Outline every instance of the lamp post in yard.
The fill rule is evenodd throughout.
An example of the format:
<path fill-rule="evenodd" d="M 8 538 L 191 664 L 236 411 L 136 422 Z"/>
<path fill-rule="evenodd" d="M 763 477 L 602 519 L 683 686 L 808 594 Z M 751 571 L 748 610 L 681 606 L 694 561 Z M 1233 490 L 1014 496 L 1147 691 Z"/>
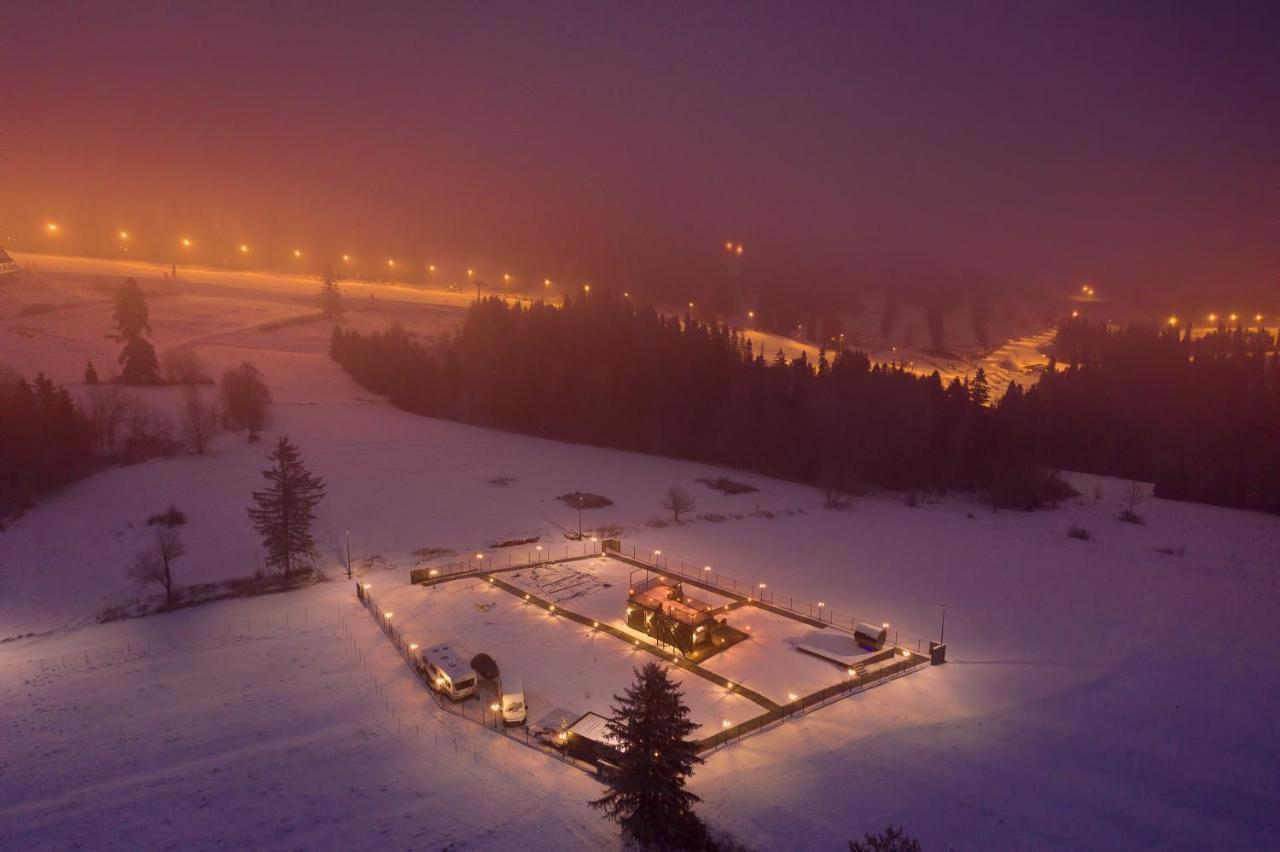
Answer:
<path fill-rule="evenodd" d="M 945 629 L 946 607 L 946 603 L 939 602 L 938 605 L 941 609 L 941 626 L 939 644 L 943 644 L 945 641 Z"/>

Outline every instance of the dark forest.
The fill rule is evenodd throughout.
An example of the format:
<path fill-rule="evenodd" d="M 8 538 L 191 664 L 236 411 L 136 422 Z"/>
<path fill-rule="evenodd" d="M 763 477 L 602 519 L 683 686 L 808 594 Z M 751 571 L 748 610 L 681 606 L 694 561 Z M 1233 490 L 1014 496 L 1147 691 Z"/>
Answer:
<path fill-rule="evenodd" d="M 1154 482 L 1157 496 L 1280 512 L 1280 377 L 1274 339 L 1229 328 L 1193 341 L 1174 330 L 1140 325 L 1118 331 L 1080 321 L 1064 321 L 1056 345 L 1059 360 L 1030 388 L 991 389 L 981 369 L 966 381 L 919 376 L 848 349 L 789 360 L 757 350 L 730 328 L 669 316 L 606 295 L 568 299 L 564 306 L 508 304 L 494 297 L 473 305 L 458 335 L 422 341 L 397 328 L 368 334 L 334 328 L 330 354 L 357 381 L 411 412 L 556 439 L 705 461 L 855 493 L 867 487 L 940 493 L 956 490 L 979 491 L 997 507 L 1034 508 L 1064 496 L 1064 484 L 1050 471 L 1067 469 Z"/>

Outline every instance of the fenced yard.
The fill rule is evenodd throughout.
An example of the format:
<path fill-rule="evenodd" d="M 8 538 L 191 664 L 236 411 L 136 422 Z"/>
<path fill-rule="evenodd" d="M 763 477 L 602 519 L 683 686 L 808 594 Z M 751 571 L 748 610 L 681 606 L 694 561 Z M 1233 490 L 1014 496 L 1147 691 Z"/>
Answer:
<path fill-rule="evenodd" d="M 602 551 L 599 542 L 588 540 L 557 545 L 513 548 L 503 554 L 481 553 L 449 565 L 414 570 L 411 586 L 391 590 L 376 599 L 369 584 L 357 584 L 357 596 L 441 709 L 584 769 L 589 767 L 563 753 L 563 729 L 585 711 L 611 716 L 612 696 L 630 683 L 633 669 L 653 657 L 665 662 L 680 685 L 702 734 L 700 749 L 707 752 L 850 695 L 895 679 L 930 664 L 921 638 L 915 652 L 896 641 L 877 653 L 858 648 L 852 637 L 859 618 L 830 610 L 824 602 L 798 601 L 703 566 L 701 571 L 659 553 Z M 702 600 L 726 612 L 751 638 L 700 666 L 625 625 L 626 591 L 638 568 L 660 576 L 672 576 L 699 588 Z M 488 653 L 524 675 L 529 716 L 525 726 L 508 728 L 486 700 L 449 701 L 429 688 L 418 665 L 418 648 L 445 641 Z M 846 664 L 800 652 L 801 645 L 825 647 Z"/>

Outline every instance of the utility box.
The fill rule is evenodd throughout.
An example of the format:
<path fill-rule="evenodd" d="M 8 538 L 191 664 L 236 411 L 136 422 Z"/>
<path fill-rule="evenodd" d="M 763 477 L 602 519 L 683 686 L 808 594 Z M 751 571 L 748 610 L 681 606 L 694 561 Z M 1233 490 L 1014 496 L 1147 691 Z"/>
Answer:
<path fill-rule="evenodd" d="M 930 651 L 930 657 L 931 665 L 940 665 L 946 663 L 946 644 L 934 641 L 930 641 L 929 645 Z"/>
<path fill-rule="evenodd" d="M 358 599 L 363 603 L 367 603 L 364 588 L 362 583 L 356 581 L 356 591 Z"/>
<path fill-rule="evenodd" d="M 601 541 L 601 548 L 603 552 L 611 552 L 620 553 L 621 549 L 620 538 L 606 538 Z"/>

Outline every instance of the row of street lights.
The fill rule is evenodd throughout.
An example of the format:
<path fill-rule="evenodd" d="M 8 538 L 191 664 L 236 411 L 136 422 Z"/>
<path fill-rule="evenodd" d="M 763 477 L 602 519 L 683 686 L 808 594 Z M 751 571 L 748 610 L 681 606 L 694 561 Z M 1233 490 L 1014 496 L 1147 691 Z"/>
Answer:
<path fill-rule="evenodd" d="M 128 230 L 121 229 L 116 233 L 122 252 L 128 252 L 133 236 Z M 723 246 L 726 253 L 735 256 L 743 256 L 745 249 L 741 242 L 726 241 Z M 478 297 L 484 284 L 477 276 L 475 268 L 467 268 L 465 272 L 468 284 L 475 284 Z M 52 237 L 60 234 L 64 231 L 56 221 L 47 221 L 44 228 L 45 232 Z M 192 250 L 196 245 L 189 236 L 180 236 L 176 245 L 183 250 Z M 246 257 L 252 253 L 249 243 L 243 242 L 235 246 L 240 257 Z M 500 275 L 504 285 L 509 287 L 516 281 L 516 277 L 507 271 Z M 344 266 L 349 267 L 356 261 L 350 253 L 342 253 L 340 258 Z M 387 258 L 386 267 L 393 272 L 398 268 L 403 268 L 401 263 L 393 258 Z M 293 261 L 301 261 L 304 255 L 302 248 L 295 248 L 289 253 Z M 428 263 L 426 269 L 429 280 L 433 279 L 437 271 L 437 266 L 433 263 Z M 591 283 L 587 282 L 581 288 L 584 295 L 589 295 L 593 289 Z M 542 279 L 544 289 L 549 290 L 553 285 L 553 280 L 547 277 Z M 755 320 L 755 311 L 748 311 L 748 320 Z M 695 303 L 691 301 L 687 303 L 690 310 L 695 309 Z M 621 294 L 628 300 L 631 296 L 630 291 Z"/>
<path fill-rule="evenodd" d="M 116 235 L 121 245 L 121 250 L 127 252 L 133 236 L 129 231 L 121 229 Z M 62 227 L 55 221 L 45 222 L 44 231 L 51 237 L 64 233 Z M 183 249 L 191 249 L 195 247 L 194 241 L 189 237 L 184 236 L 177 239 L 176 245 Z M 396 258 L 388 258 L 385 262 L 389 271 L 404 267 Z M 237 247 L 238 253 L 244 257 L 252 253 L 249 243 L 240 243 Z M 501 276 L 504 285 L 510 286 L 517 278 L 509 272 L 504 272 Z M 343 264 L 349 266 L 356 261 L 350 253 L 343 253 L 340 257 Z M 301 260 L 305 254 L 301 248 L 294 248 L 289 255 L 295 260 Z M 433 263 L 427 263 L 426 270 L 429 276 L 433 277 L 437 272 L 437 266 Z M 465 273 L 469 282 L 477 281 L 474 268 L 468 268 Z M 553 285 L 552 278 L 545 278 L 541 281 L 545 289 L 550 289 Z M 590 292 L 591 284 L 583 284 L 583 292 Z"/>

